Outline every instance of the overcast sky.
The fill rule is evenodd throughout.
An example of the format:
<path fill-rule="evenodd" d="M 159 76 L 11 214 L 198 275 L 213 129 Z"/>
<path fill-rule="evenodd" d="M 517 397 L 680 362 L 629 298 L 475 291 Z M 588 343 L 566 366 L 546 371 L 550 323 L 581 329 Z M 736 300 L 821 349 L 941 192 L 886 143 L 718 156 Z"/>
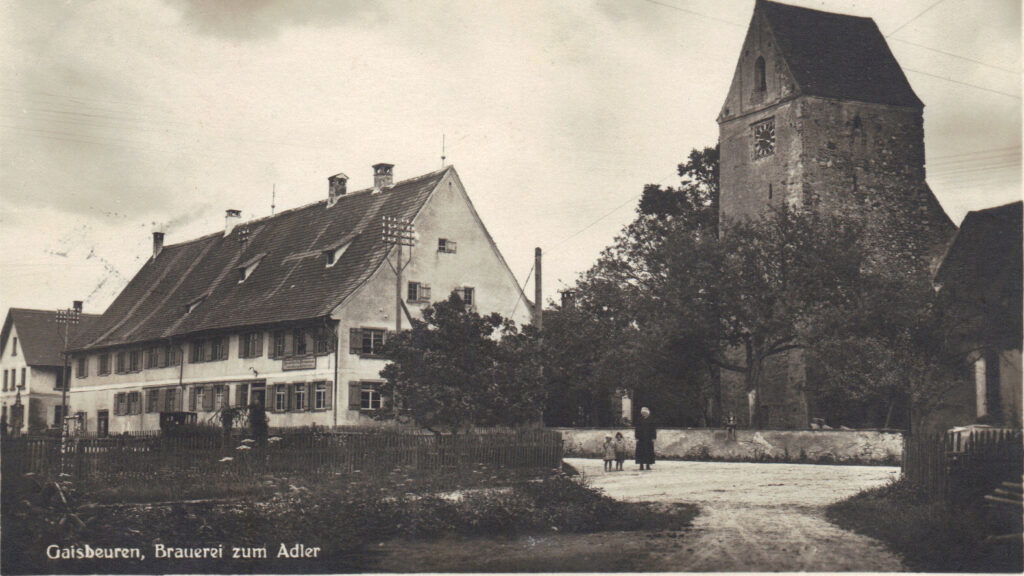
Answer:
<path fill-rule="evenodd" d="M 442 140 L 482 218 L 521 283 L 527 279 L 536 245 L 545 249 L 544 286 L 548 299 L 575 279 L 633 216 L 639 194 L 646 183 L 674 184 L 676 165 L 693 149 L 717 142 L 716 116 L 727 93 L 754 0 L 435 1 L 229 0 L 207 1 L 106 0 L 91 2 L 0 2 L 0 307 L 57 308 L 83 298 L 88 312 L 101 313 L 151 253 L 151 231 L 165 227 L 168 243 L 182 242 L 222 228 L 225 208 L 242 209 L 244 218 L 268 216 L 275 187 L 278 212 L 326 198 L 328 175 L 346 172 L 351 190 L 372 185 L 371 164 L 393 162 L 399 180 L 441 168 Z M 797 5 L 875 18 L 925 107 L 925 129 L 929 182 L 948 214 L 958 224 L 967 211 L 1014 201 L 1021 196 L 1021 17 L 1019 0 L 866 0 L 853 2 L 794 0 Z"/>

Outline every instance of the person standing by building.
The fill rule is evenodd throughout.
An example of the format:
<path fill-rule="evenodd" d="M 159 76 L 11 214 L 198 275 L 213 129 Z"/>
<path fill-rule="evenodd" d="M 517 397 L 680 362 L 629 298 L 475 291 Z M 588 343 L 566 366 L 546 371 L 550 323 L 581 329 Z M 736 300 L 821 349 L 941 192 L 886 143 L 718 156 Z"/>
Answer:
<path fill-rule="evenodd" d="M 647 407 L 643 407 L 640 412 L 641 417 L 637 421 L 635 429 L 636 449 L 635 461 L 640 466 L 640 470 L 650 470 L 655 460 L 654 447 L 654 442 L 657 433 L 656 428 L 650 416 L 650 411 Z"/>

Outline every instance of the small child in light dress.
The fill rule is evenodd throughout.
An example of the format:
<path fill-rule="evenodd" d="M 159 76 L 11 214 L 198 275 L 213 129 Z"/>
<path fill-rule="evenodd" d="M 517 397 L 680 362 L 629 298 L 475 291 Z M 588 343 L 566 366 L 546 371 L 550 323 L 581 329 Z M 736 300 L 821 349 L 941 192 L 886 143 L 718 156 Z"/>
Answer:
<path fill-rule="evenodd" d="M 616 465 L 615 470 L 619 471 L 623 470 L 623 464 L 628 455 L 628 446 L 623 434 L 620 432 L 615 435 L 614 448 Z"/>
<path fill-rule="evenodd" d="M 605 442 L 603 446 L 604 471 L 613 471 L 613 462 L 616 457 L 616 446 L 611 435 L 605 435 Z"/>

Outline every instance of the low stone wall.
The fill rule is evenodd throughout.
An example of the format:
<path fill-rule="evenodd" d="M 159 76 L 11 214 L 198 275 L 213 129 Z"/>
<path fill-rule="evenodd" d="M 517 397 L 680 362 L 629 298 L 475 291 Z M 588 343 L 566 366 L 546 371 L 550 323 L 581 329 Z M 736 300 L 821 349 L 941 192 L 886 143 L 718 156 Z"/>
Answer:
<path fill-rule="evenodd" d="M 659 429 L 655 445 L 656 457 L 668 459 L 740 461 L 759 461 L 898 465 L 902 457 L 902 433 L 870 430 L 810 430 L 796 431 L 774 430 L 735 430 L 736 440 L 729 439 L 725 429 Z M 602 457 L 605 436 L 621 432 L 633 448 L 634 442 L 633 429 L 584 429 L 560 428 L 563 439 L 565 457 Z"/>

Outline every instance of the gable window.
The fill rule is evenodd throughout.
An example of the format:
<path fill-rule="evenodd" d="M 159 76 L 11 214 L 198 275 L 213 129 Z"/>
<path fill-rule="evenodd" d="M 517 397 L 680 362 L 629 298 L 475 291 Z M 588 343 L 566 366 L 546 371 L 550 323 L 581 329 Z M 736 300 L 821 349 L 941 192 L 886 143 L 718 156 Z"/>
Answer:
<path fill-rule="evenodd" d="M 438 253 L 456 253 L 457 247 L 457 242 L 444 238 L 439 238 L 438 243 Z"/>
<path fill-rule="evenodd" d="M 472 307 L 475 303 L 475 291 L 473 287 L 464 287 L 460 289 L 456 289 L 455 292 L 467 307 Z"/>
<path fill-rule="evenodd" d="M 117 353 L 116 358 L 115 368 L 115 372 L 119 374 L 123 374 L 127 372 L 127 356 L 126 352 L 122 351 Z"/>
<path fill-rule="evenodd" d="M 17 337 L 13 337 L 12 348 L 11 356 L 17 356 L 18 343 L 18 339 Z"/>
<path fill-rule="evenodd" d="M 431 290 L 428 284 L 417 282 L 409 282 L 407 288 L 407 300 L 410 302 L 429 302 L 431 297 Z"/>
<path fill-rule="evenodd" d="M 286 332 L 282 330 L 278 330 L 273 333 L 273 339 L 272 358 L 280 358 L 285 356 L 286 352 Z"/>
<path fill-rule="evenodd" d="M 133 350 L 129 352 L 129 372 L 137 372 L 141 371 L 141 357 L 142 353 L 141 350 Z"/>
<path fill-rule="evenodd" d="M 27 375 L 26 368 L 22 367 L 24 368 L 21 368 L 21 384 L 18 386 L 22 388 L 26 387 L 27 381 Z"/>
<path fill-rule="evenodd" d="M 766 66 L 764 58 L 759 56 L 755 62 L 754 69 L 754 85 L 756 90 L 761 91 L 766 91 Z"/>
<path fill-rule="evenodd" d="M 159 364 L 160 349 L 154 346 L 146 349 L 145 368 L 150 369 L 157 368 Z"/>
<path fill-rule="evenodd" d="M 245 333 L 241 336 L 241 343 L 239 357 L 244 358 L 253 358 L 262 356 L 263 332 L 256 331 Z"/>
<path fill-rule="evenodd" d="M 4 369 L 3 374 L 3 386 L 2 390 L 7 392 L 8 388 L 8 371 Z"/>
<path fill-rule="evenodd" d="M 83 378 L 88 376 L 88 356 L 78 357 L 76 364 L 76 376 L 79 378 Z"/>
<path fill-rule="evenodd" d="M 102 376 L 109 375 L 110 373 L 110 359 L 109 354 L 105 353 L 99 356 L 98 374 Z"/>
<path fill-rule="evenodd" d="M 364 355 L 376 355 L 381 353 L 385 340 L 386 331 L 384 329 L 366 328 L 354 328 L 350 330 L 350 353 Z"/>
<path fill-rule="evenodd" d="M 298 356 L 305 355 L 307 351 L 306 335 L 304 329 L 300 328 L 293 329 L 293 354 Z"/>

